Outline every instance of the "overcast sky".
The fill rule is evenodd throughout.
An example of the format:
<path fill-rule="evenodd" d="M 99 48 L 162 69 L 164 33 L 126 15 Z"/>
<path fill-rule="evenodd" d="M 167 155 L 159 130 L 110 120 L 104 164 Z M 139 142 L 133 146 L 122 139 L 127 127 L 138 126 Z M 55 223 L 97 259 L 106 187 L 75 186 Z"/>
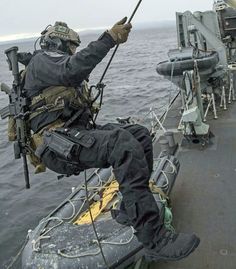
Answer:
<path fill-rule="evenodd" d="M 0 8 L 1 12 L 0 19 L 0 37 L 2 41 L 5 36 L 27 33 L 39 33 L 49 24 L 53 24 L 56 20 L 68 22 L 69 27 L 76 29 L 93 28 L 111 25 L 119 19 L 125 16 L 129 16 L 139 0 L 39 0 L 0 0 Z M 134 27 L 136 22 L 144 22 L 166 20 L 175 20 L 175 11 L 182 11 L 191 10 L 191 11 L 212 9 L 213 0 L 156 0 L 143 0 L 139 10 L 133 21 Z"/>

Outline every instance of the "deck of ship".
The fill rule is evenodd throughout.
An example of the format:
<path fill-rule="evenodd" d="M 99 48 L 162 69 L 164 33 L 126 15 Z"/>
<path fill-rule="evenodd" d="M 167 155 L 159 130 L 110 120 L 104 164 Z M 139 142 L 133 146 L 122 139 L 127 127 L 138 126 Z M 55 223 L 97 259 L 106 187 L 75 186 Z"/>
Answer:
<path fill-rule="evenodd" d="M 198 146 L 180 147 L 177 155 L 181 165 L 180 171 L 174 188 L 171 195 L 173 207 L 174 223 L 177 232 L 195 232 L 201 239 L 201 243 L 194 253 L 187 258 L 177 262 L 160 262 L 149 266 L 152 269 L 234 269 L 236 268 L 236 103 L 230 105 L 227 111 L 218 111 L 220 119 L 208 121 L 215 136 L 212 140 L 213 144 L 205 148 Z M 177 121 L 170 117 L 167 121 L 169 127 L 173 126 L 173 121 Z M 173 110 L 172 114 L 178 115 L 178 108 Z"/>

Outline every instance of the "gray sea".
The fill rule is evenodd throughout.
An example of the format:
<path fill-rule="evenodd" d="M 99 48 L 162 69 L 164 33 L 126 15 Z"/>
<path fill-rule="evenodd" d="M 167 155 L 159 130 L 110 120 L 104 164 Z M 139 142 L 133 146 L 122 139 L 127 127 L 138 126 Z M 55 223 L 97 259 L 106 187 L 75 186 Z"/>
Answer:
<path fill-rule="evenodd" d="M 157 114 L 160 115 L 163 111 L 169 100 L 171 94 L 174 95 L 174 90 L 169 81 L 157 75 L 155 69 L 157 63 L 167 59 L 167 51 L 177 47 L 175 28 L 168 26 L 147 29 L 133 30 L 128 41 L 125 45 L 121 45 L 104 80 L 106 86 L 104 96 L 104 101 L 103 108 L 98 118 L 98 123 L 115 122 L 117 117 L 126 117 L 131 116 L 138 120 L 148 126 L 149 122 L 148 114 L 150 107 L 154 107 Z M 31 189 L 27 190 L 25 189 L 22 160 L 14 160 L 12 143 L 8 142 L 7 137 L 7 120 L 0 120 L 0 268 L 8 268 L 8 266 L 17 254 L 25 239 L 29 229 L 33 229 L 39 222 L 44 217 L 69 195 L 73 186 L 77 186 L 81 180 L 75 177 L 62 179 L 59 182 L 56 174 L 49 171 L 39 175 L 34 175 L 32 167 L 30 167 L 30 171 Z M 7 65 L 4 50 L 14 45 L 18 46 L 20 51 L 33 51 L 33 41 L 22 42 L 0 45 L 0 81 L 12 85 L 12 77 Z M 97 84 L 109 59 L 109 54 L 94 70 L 91 75 L 90 84 Z M 90 42 L 97 39 L 99 35 L 94 33 L 81 36 L 83 48 Z M 8 98 L 4 93 L 0 93 L 0 108 L 4 107 L 8 102 Z M 21 268 L 20 260 L 10 268 Z"/>

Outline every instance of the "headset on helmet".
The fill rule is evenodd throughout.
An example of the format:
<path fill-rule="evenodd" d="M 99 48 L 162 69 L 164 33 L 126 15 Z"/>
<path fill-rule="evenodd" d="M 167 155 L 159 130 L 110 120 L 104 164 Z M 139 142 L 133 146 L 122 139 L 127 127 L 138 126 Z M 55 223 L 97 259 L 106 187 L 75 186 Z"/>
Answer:
<path fill-rule="evenodd" d="M 61 50 L 67 52 L 68 52 L 68 49 L 69 41 L 77 46 L 79 46 L 81 42 L 78 34 L 67 26 L 67 24 L 63 22 L 55 22 L 54 26 L 49 25 L 41 34 L 40 45 L 42 49 L 52 49 Z"/>

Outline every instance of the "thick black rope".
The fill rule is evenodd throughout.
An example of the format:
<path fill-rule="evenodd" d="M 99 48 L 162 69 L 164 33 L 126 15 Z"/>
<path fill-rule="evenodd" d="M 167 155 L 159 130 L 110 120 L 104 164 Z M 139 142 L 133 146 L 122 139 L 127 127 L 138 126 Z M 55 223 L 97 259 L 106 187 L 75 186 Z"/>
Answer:
<path fill-rule="evenodd" d="M 97 239 L 98 245 L 100 249 L 104 262 L 107 268 L 108 269 L 110 268 L 106 260 L 102 247 L 95 225 L 91 211 L 90 205 L 88 203 L 88 207 L 90 216 L 91 219 L 94 232 Z M 98 85 L 102 85 L 102 82 L 113 59 L 119 47 L 119 44 L 117 44 L 109 61 L 102 75 L 98 84 Z M 132 20 L 142 1 L 143 0 L 139 0 L 139 1 L 134 10 L 131 16 L 128 21 L 129 24 Z M 88 187 L 87 182 L 87 178 L 86 171 L 84 172 L 85 178 L 85 186 L 86 196 L 86 200 L 89 201 Z M 100 106 L 101 108 L 103 97 L 103 88 L 102 86 L 101 93 L 100 102 Z M 96 121 L 98 114 L 99 113 L 97 113 L 94 119 L 94 123 Z"/>
<path fill-rule="evenodd" d="M 91 219 L 94 232 L 95 235 L 98 243 L 98 245 L 100 249 L 101 254 L 107 269 L 110 269 L 110 266 L 108 264 L 104 254 L 100 240 L 96 229 L 94 221 L 91 210 L 89 202 L 89 196 L 88 187 L 87 178 L 86 169 L 84 172 L 85 181 L 85 185 L 86 199 L 88 203 L 88 208 L 90 216 Z"/>
<path fill-rule="evenodd" d="M 100 79 L 100 80 L 97 85 L 102 85 L 102 82 L 113 59 L 119 47 L 119 44 L 117 44 L 115 48 L 107 65 Z M 142 1 L 143 0 L 139 0 L 139 1 L 134 10 L 128 21 L 128 23 L 131 23 L 132 20 L 140 5 Z M 103 99 L 103 87 L 101 91 L 100 103 L 100 107 L 101 107 Z M 97 118 L 99 112 L 97 112 L 96 117 L 95 115 L 94 122 L 95 122 Z"/>
<path fill-rule="evenodd" d="M 113 52 L 113 53 L 104 71 L 99 82 L 99 84 L 102 83 L 103 80 L 107 72 L 108 68 L 109 68 L 112 61 L 119 47 L 119 44 L 117 44 L 114 51 Z M 128 23 L 131 23 L 132 20 L 142 1 L 143 0 L 139 0 L 139 1 L 133 12 L 128 21 Z"/>

